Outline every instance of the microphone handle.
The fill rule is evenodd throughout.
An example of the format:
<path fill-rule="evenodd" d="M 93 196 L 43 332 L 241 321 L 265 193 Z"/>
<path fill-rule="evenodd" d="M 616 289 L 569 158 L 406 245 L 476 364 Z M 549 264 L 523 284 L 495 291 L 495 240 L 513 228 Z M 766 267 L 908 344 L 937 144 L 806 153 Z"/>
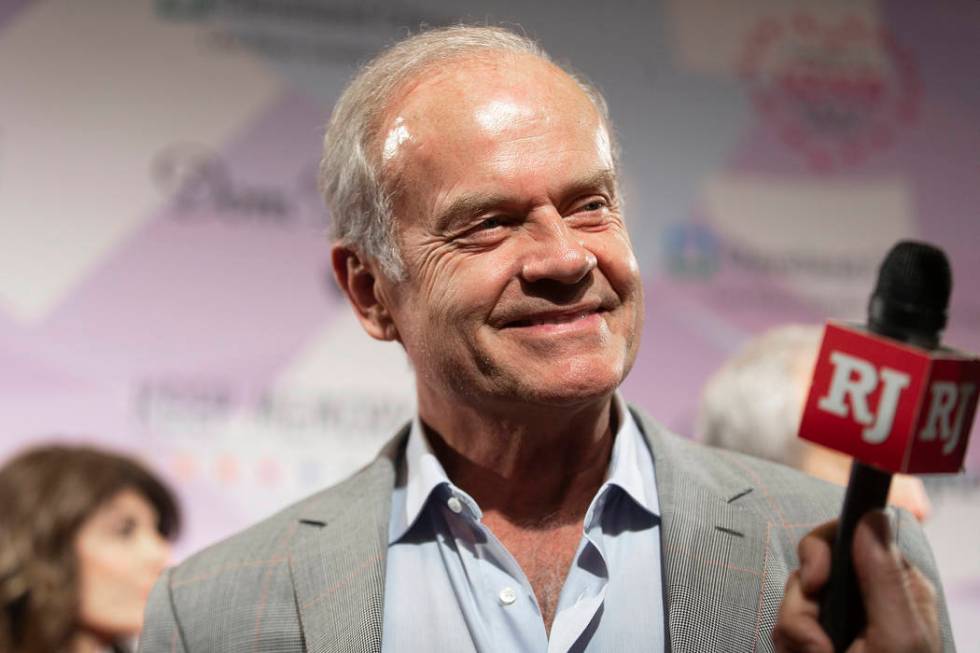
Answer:
<path fill-rule="evenodd" d="M 854 532 L 861 517 L 867 512 L 885 507 L 892 474 L 854 460 L 834 543 L 830 578 L 822 598 L 820 613 L 820 623 L 832 640 L 835 652 L 844 653 L 865 625 L 866 617 L 862 597 L 854 571 L 851 554 Z"/>

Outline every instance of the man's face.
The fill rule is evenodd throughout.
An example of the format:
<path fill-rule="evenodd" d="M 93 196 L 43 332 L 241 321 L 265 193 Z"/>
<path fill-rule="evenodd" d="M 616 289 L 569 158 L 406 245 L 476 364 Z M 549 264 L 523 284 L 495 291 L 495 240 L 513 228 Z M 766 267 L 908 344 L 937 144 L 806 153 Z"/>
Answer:
<path fill-rule="evenodd" d="M 421 407 L 445 405 L 446 401 L 479 406 L 520 404 L 571 405 L 606 397 L 620 384 L 634 361 L 642 319 L 642 291 L 637 265 L 619 208 L 608 132 L 595 108 L 573 80 L 549 64 L 529 56 L 504 55 L 493 60 L 456 63 L 431 72 L 400 95 L 387 112 L 378 145 L 387 179 L 395 181 L 394 211 L 406 274 L 404 282 L 378 278 L 378 293 L 415 368 Z"/>

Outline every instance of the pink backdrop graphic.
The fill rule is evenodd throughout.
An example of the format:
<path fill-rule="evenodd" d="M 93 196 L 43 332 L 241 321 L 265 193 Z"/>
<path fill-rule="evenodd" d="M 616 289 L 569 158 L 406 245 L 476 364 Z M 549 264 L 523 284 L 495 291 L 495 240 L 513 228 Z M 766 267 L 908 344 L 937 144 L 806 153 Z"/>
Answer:
<path fill-rule="evenodd" d="M 598 82 L 610 101 L 623 149 L 628 216 L 646 282 L 647 313 L 641 353 L 623 393 L 673 429 L 690 435 L 701 384 L 746 338 L 776 324 L 862 318 L 878 263 L 896 239 L 921 237 L 945 248 L 954 264 L 954 289 L 945 343 L 980 351 L 980 258 L 973 252 L 980 242 L 980 8 L 976 3 L 858 2 L 674 0 L 613 8 L 578 4 L 500 2 L 490 14 L 477 2 L 369 3 L 305 0 L 280 5 L 217 0 L 95 1 L 82 14 L 67 0 L 0 4 L 0 362 L 0 457 L 49 438 L 88 441 L 124 449 L 146 461 L 176 486 L 188 517 L 179 558 L 353 471 L 369 459 L 413 409 L 412 373 L 399 349 L 366 338 L 333 286 L 328 267 L 328 217 L 314 186 L 323 125 L 339 92 L 359 62 L 412 27 L 465 19 L 516 24 Z M 939 559 L 960 650 L 978 650 L 979 627 L 967 617 L 980 608 L 980 551 L 963 536 L 963 525 L 980 518 L 980 446 L 972 446 L 965 475 L 928 482 L 936 513 L 926 528 Z"/>

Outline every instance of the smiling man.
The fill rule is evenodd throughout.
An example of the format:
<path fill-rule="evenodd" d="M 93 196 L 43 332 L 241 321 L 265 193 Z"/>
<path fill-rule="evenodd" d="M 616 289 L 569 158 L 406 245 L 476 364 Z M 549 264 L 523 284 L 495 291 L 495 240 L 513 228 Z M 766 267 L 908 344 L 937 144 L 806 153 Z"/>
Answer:
<path fill-rule="evenodd" d="M 618 195 L 615 145 L 604 102 L 595 89 L 554 65 L 535 43 L 503 29 L 459 27 L 423 33 L 395 45 L 362 69 L 339 100 L 326 133 L 321 182 L 335 225 L 332 266 L 364 329 L 375 338 L 400 343 L 415 369 L 419 412 L 372 464 L 349 479 L 192 558 L 163 577 L 152 598 L 142 650 L 217 651 L 588 651 L 665 650 L 743 651 L 772 648 L 771 632 L 801 535 L 837 512 L 840 492 L 776 465 L 703 448 L 674 437 L 627 405 L 616 392 L 635 360 L 643 313 L 643 291 Z M 780 644 L 787 651 L 811 643 L 813 593 L 823 584 L 819 570 L 804 574 L 783 609 Z M 915 522 L 900 514 L 894 518 L 912 566 L 932 572 L 931 558 Z M 909 574 L 887 538 L 865 546 L 886 551 L 876 563 Z M 926 642 L 936 642 L 941 605 L 923 601 Z M 928 594 L 930 582 L 917 575 L 907 584 Z"/>

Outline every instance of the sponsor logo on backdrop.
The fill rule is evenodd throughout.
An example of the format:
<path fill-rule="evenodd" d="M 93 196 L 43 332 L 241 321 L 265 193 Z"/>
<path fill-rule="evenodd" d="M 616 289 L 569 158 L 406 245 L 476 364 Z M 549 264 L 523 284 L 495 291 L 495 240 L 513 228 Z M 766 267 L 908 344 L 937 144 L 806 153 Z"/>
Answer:
<path fill-rule="evenodd" d="M 878 265 L 876 257 L 835 254 L 827 252 L 785 251 L 763 251 L 744 244 L 726 243 L 723 247 L 723 256 L 725 261 L 740 269 L 768 276 L 781 277 L 792 275 L 798 278 L 807 278 L 817 280 L 845 280 L 863 278 L 872 273 Z"/>
<path fill-rule="evenodd" d="M 798 13 L 788 18 L 765 18 L 749 31 L 738 62 L 738 69 L 758 113 L 784 144 L 801 155 L 813 171 L 833 171 L 861 164 L 875 154 L 892 146 L 903 130 L 915 122 L 921 93 L 921 85 L 913 55 L 886 29 L 859 16 L 848 16 L 836 21 L 821 19 L 806 13 Z"/>
<path fill-rule="evenodd" d="M 360 393 L 346 390 L 342 393 L 311 393 L 242 388 L 223 380 L 189 379 L 150 379 L 135 386 L 131 404 L 136 423 L 151 436 L 172 440 L 213 441 L 232 420 L 249 431 L 278 443 L 289 442 L 295 444 L 318 441 L 325 437 L 359 439 L 366 435 L 391 434 L 414 409 L 414 402 L 399 396 L 387 396 L 383 393 Z"/>
<path fill-rule="evenodd" d="M 328 225 L 327 213 L 316 187 L 316 163 L 311 163 L 304 167 L 291 185 L 284 186 L 248 181 L 234 174 L 228 161 L 204 147 L 191 144 L 177 144 L 168 147 L 156 155 L 151 162 L 150 171 L 153 182 L 162 195 L 171 199 L 171 214 L 174 219 L 188 222 L 206 220 L 214 220 L 260 226 L 315 229 L 322 232 Z"/>
<path fill-rule="evenodd" d="M 691 278 L 710 279 L 717 273 L 719 265 L 720 243 L 718 238 L 708 226 L 685 222 L 669 225 L 663 233 L 662 248 L 667 268 L 671 275 L 678 278 Z"/>
<path fill-rule="evenodd" d="M 339 63 L 352 64 L 365 59 L 377 50 L 382 44 L 371 44 L 360 41 L 348 42 L 298 37 L 254 30 L 234 33 L 221 30 L 213 30 L 206 34 L 201 44 L 205 49 L 226 54 L 234 54 L 242 51 L 259 54 L 274 61 L 316 64 L 331 63 Z"/>
<path fill-rule="evenodd" d="M 850 315 L 860 310 L 866 300 L 865 279 L 872 279 L 879 261 L 876 257 L 814 249 L 780 250 L 754 246 L 752 242 L 734 241 L 723 237 L 710 226 L 702 223 L 678 223 L 665 228 L 660 236 L 664 274 L 673 283 L 699 286 L 702 299 L 708 300 L 717 307 L 736 313 L 780 310 L 803 301 L 809 304 L 808 295 L 799 293 L 799 287 L 819 289 L 819 310 L 838 315 Z M 861 289 L 855 294 L 855 286 Z"/>
<path fill-rule="evenodd" d="M 880 263 L 880 255 L 864 255 L 812 250 L 778 250 L 758 248 L 747 242 L 734 242 L 724 238 L 707 224 L 695 222 L 681 222 L 666 226 L 661 233 L 660 244 L 665 275 L 678 282 L 702 284 L 709 289 L 713 300 L 733 310 L 765 310 L 785 305 L 790 299 L 789 291 L 778 283 L 770 286 L 740 282 L 728 282 L 722 274 L 726 271 L 736 271 L 779 282 L 789 279 L 839 288 L 838 296 L 823 295 L 821 299 L 822 310 L 837 314 L 860 314 L 866 301 L 867 283 L 872 283 Z M 973 329 L 980 327 L 980 302 L 973 295 L 963 294 L 956 298 L 954 323 L 958 328 Z M 330 292 L 338 292 L 331 280 Z"/>
<path fill-rule="evenodd" d="M 848 256 L 822 252 L 790 251 L 774 251 L 755 249 L 748 245 L 730 242 L 723 239 L 708 225 L 685 222 L 668 225 L 662 233 L 661 243 L 667 272 L 673 277 L 712 281 L 726 265 L 741 270 L 774 277 L 793 275 L 817 280 L 862 278 L 875 270 L 878 262 L 874 257 Z"/>
<path fill-rule="evenodd" d="M 435 26 L 451 24 L 454 16 L 442 15 L 403 3 L 374 0 L 359 1 L 325 0 L 156 0 L 156 15 L 168 21 L 212 23 L 218 28 L 206 35 L 204 47 L 225 51 L 245 50 L 258 53 L 277 61 L 341 62 L 354 63 L 363 59 L 402 33 L 406 26 L 430 25 Z M 365 31 L 380 38 L 365 38 Z"/>
<path fill-rule="evenodd" d="M 449 18 L 425 11 L 408 3 L 385 0 L 294 0 L 156 0 L 155 5 L 157 16 L 177 20 L 198 20 L 216 15 L 243 18 L 258 18 L 288 20 L 306 24 L 338 25 L 387 24 L 395 28 L 403 27 L 408 24 L 441 19 L 444 23 Z"/>
<path fill-rule="evenodd" d="M 180 482 L 205 481 L 228 487 L 257 486 L 271 490 L 309 490 L 339 477 L 372 457 L 380 446 L 413 412 L 414 402 L 403 397 L 345 391 L 341 394 L 244 389 L 224 380 L 192 378 L 150 379 L 134 386 L 130 411 L 135 429 L 154 446 L 169 453 L 167 467 Z"/>

